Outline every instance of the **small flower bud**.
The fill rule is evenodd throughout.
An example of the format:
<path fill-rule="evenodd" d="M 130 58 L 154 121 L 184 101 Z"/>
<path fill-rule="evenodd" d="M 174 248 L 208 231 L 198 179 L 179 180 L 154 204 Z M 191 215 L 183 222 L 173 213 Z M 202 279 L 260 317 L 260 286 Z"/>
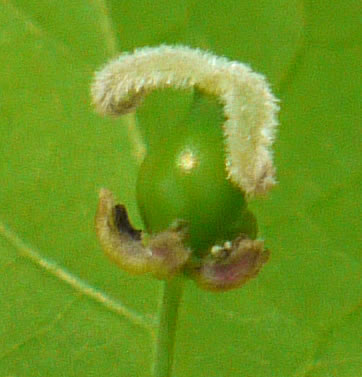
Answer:
<path fill-rule="evenodd" d="M 273 162 L 272 146 L 277 125 L 278 101 L 272 93 L 265 77 L 251 70 L 247 65 L 185 46 L 164 46 L 138 49 L 130 53 L 123 53 L 96 73 L 91 89 L 93 102 L 97 111 L 102 115 L 120 116 L 134 111 L 152 91 L 171 88 L 194 91 L 194 101 L 188 117 L 179 125 L 174 124 L 160 125 L 154 130 L 155 138 L 148 143 L 148 149 L 139 168 L 136 187 L 138 208 L 148 235 L 133 228 L 128 218 L 126 208 L 122 205 L 115 205 L 112 194 L 107 190 L 101 190 L 96 219 L 97 236 L 107 256 L 125 270 L 134 273 L 150 273 L 161 279 L 168 279 L 181 272 L 191 275 L 201 288 L 214 291 L 225 291 L 242 286 L 249 279 L 256 276 L 269 257 L 269 251 L 264 249 L 263 241 L 255 240 L 257 233 L 256 219 L 247 208 L 247 200 L 254 196 L 266 194 L 276 183 Z M 184 224 L 177 218 L 187 222 L 187 230 Z"/>

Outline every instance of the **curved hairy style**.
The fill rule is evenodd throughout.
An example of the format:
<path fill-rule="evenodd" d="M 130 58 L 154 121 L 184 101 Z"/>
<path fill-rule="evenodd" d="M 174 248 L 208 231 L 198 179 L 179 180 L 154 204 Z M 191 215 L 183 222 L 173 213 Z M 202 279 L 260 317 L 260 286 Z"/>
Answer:
<path fill-rule="evenodd" d="M 97 72 L 92 87 L 93 101 L 98 112 L 104 115 L 118 116 L 135 110 L 145 97 L 154 90 L 167 88 L 186 89 L 195 88 L 204 93 L 218 97 L 224 109 L 225 121 L 223 127 L 225 138 L 227 176 L 250 196 L 265 193 L 275 184 L 271 147 L 274 137 L 274 130 L 277 125 L 276 114 L 278 110 L 277 100 L 271 92 L 264 76 L 254 72 L 244 64 L 222 58 L 200 50 L 182 46 L 161 46 L 154 48 L 144 48 L 136 50 L 132 53 L 124 53 Z"/>

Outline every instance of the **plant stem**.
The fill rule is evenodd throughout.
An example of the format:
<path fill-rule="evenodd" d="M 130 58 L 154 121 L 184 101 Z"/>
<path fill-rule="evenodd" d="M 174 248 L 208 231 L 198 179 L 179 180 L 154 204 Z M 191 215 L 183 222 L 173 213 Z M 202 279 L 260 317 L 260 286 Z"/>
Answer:
<path fill-rule="evenodd" d="M 164 281 L 164 291 L 160 310 L 159 325 L 159 330 L 156 345 L 154 371 L 154 377 L 171 377 L 173 360 L 174 346 L 178 309 L 182 295 L 183 283 L 183 277 L 176 277 L 168 281 Z"/>

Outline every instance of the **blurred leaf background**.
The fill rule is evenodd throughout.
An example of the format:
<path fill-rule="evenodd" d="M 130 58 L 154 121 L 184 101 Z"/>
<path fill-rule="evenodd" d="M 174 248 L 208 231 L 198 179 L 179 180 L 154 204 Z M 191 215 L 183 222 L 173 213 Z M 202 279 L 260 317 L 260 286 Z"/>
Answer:
<path fill-rule="evenodd" d="M 260 224 L 261 233 L 272 253 L 272 258 L 259 277 L 241 289 L 223 294 L 205 293 L 188 282 L 181 307 L 176 344 L 175 377 L 293 376 L 298 377 L 357 376 L 362 367 L 358 334 L 361 333 L 360 230 L 360 94 L 361 31 L 359 1 L 293 0 L 227 0 L 211 3 L 205 0 L 146 1 L 64 0 L 0 0 L 0 314 L 0 376 L 149 376 L 152 362 L 152 330 L 122 314 L 122 309 L 134 310 L 147 320 L 156 314 L 161 283 L 146 277 L 134 277 L 120 271 L 103 256 L 93 233 L 93 219 L 99 187 L 109 187 L 127 205 L 135 224 L 141 226 L 135 203 L 136 162 L 131 141 L 134 130 L 134 117 L 112 120 L 97 117 L 90 104 L 89 87 L 93 72 L 118 52 L 161 43 L 179 43 L 210 50 L 217 54 L 245 62 L 267 76 L 281 102 L 280 129 L 275 147 L 279 184 L 268 199 L 251 203 Z M 139 120 L 152 128 L 175 115 L 174 104 L 151 98 L 139 112 Z M 82 287 L 81 281 L 100 291 L 99 296 Z M 182 95 L 175 106 L 188 101 Z M 105 304 L 105 294 L 115 306 Z"/>

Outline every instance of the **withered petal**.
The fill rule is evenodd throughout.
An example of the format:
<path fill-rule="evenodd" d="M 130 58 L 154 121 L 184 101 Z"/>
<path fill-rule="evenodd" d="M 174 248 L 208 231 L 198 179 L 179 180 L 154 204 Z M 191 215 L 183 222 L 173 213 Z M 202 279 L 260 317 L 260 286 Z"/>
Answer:
<path fill-rule="evenodd" d="M 106 255 L 122 269 L 133 274 L 152 273 L 156 277 L 161 279 L 170 278 L 180 271 L 189 258 L 191 251 L 182 245 L 185 234 L 183 227 L 178 226 L 171 226 L 168 230 L 149 237 L 145 242 L 141 231 L 134 228 L 130 223 L 125 206 L 115 203 L 113 195 L 108 189 L 101 189 L 99 195 L 99 200 L 95 220 L 96 233 L 99 241 Z"/>
<path fill-rule="evenodd" d="M 221 252 L 219 257 L 215 256 L 210 253 L 202 260 L 201 265 L 194 269 L 193 273 L 193 277 L 200 287 L 212 291 L 225 291 L 240 287 L 250 279 L 256 276 L 262 267 L 269 259 L 269 251 L 264 248 L 264 242 L 259 240 L 253 240 L 246 238 L 239 238 L 233 242 L 232 247 L 223 254 Z"/>

